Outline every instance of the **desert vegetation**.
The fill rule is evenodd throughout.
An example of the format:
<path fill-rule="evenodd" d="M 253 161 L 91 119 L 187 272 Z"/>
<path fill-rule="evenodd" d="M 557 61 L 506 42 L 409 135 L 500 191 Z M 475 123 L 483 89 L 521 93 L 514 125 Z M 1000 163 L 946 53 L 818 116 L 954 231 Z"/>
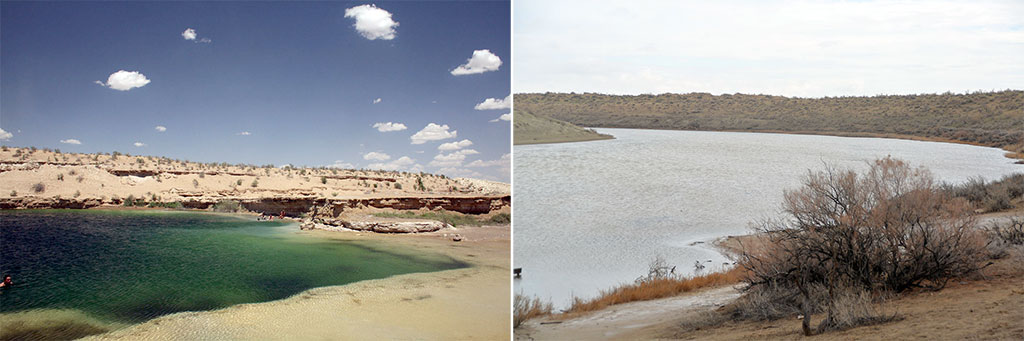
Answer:
<path fill-rule="evenodd" d="M 1017 207 L 1024 202 L 1024 173 L 1015 173 L 993 181 L 987 181 L 982 178 L 973 178 L 964 183 L 955 185 L 949 184 L 943 184 L 942 189 L 952 195 L 966 200 L 978 210 L 986 212 L 996 212 Z"/>
<path fill-rule="evenodd" d="M 588 93 L 549 93 L 515 94 L 516 122 L 520 120 L 520 112 L 527 112 L 587 127 L 699 130 L 726 130 L 811 133 L 864 136 L 911 137 L 976 144 L 1007 149 L 1009 157 L 1024 158 L 1024 91 L 1007 90 L 966 94 L 883 95 L 868 97 L 844 97 L 798 98 L 765 95 L 727 94 L 717 96 L 705 93 L 646 95 L 635 96 Z"/>

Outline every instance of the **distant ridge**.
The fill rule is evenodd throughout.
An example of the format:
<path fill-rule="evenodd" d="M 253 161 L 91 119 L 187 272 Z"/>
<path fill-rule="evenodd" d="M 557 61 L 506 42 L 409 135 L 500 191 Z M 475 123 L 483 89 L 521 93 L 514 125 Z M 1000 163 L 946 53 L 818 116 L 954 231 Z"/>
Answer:
<path fill-rule="evenodd" d="M 1007 157 L 1024 158 L 1024 90 L 1008 90 L 965 94 L 884 95 L 867 97 L 796 98 L 766 95 L 714 95 L 702 93 L 648 95 L 610 95 L 591 93 L 531 93 L 515 95 L 516 121 L 520 120 L 519 112 L 530 112 L 577 125 L 592 127 L 725 131 L 748 131 L 907 138 L 972 144 L 1007 149 Z"/>
<path fill-rule="evenodd" d="M 522 111 L 517 109 L 514 115 L 514 144 L 518 145 L 527 144 L 574 142 L 594 140 L 612 139 L 612 135 L 601 134 L 589 129 L 585 129 L 563 121 L 535 115 L 527 111 Z"/>

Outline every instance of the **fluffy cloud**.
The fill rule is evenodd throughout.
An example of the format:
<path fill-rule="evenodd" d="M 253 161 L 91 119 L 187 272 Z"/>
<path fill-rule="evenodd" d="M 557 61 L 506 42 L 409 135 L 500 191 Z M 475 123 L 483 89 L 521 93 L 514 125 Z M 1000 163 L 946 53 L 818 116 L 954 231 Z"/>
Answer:
<path fill-rule="evenodd" d="M 350 163 L 344 162 L 341 160 L 335 160 L 333 164 L 326 166 L 329 168 L 351 169 L 355 169 L 355 165 Z"/>
<path fill-rule="evenodd" d="M 190 28 L 188 28 L 181 34 L 184 39 L 187 40 L 193 41 L 197 43 L 209 43 L 212 41 L 209 39 L 204 37 L 197 40 L 197 33 L 194 29 Z"/>
<path fill-rule="evenodd" d="M 510 121 L 512 117 L 512 114 L 510 113 L 505 113 L 507 114 L 503 114 L 497 118 L 489 121 L 490 122 L 506 121 Z"/>
<path fill-rule="evenodd" d="M 502 62 L 498 56 L 485 49 L 486 50 L 474 50 L 472 57 L 467 60 L 466 64 L 461 65 L 451 71 L 451 74 L 456 76 L 463 75 L 477 74 L 492 71 L 498 70 Z"/>
<path fill-rule="evenodd" d="M 457 131 L 449 131 L 449 125 L 438 125 L 434 123 L 429 123 L 428 125 L 414 135 L 410 137 L 412 144 L 422 144 L 431 141 L 440 140 L 457 137 Z"/>
<path fill-rule="evenodd" d="M 377 98 L 371 103 L 376 104 L 380 103 L 382 102 L 382 98 Z"/>
<path fill-rule="evenodd" d="M 457 167 L 462 165 L 468 155 L 476 154 L 480 153 L 472 149 L 464 149 L 448 154 L 437 154 L 429 164 L 429 166 L 438 167 Z"/>
<path fill-rule="evenodd" d="M 385 10 L 378 8 L 374 5 L 362 5 L 346 9 L 344 17 L 349 18 L 354 18 L 356 21 L 354 25 L 355 29 L 365 38 L 371 40 L 379 39 L 386 40 L 390 40 L 394 39 L 396 33 L 395 28 L 400 24 L 392 19 L 392 14 Z"/>
<path fill-rule="evenodd" d="M 511 108 L 512 101 L 511 99 L 511 95 L 510 95 L 503 99 L 492 98 L 488 98 L 474 107 L 477 110 L 488 110 L 507 109 Z"/>
<path fill-rule="evenodd" d="M 132 144 L 136 147 L 143 147 L 147 145 L 144 143 L 139 142 L 135 142 Z"/>
<path fill-rule="evenodd" d="M 0 140 L 7 140 L 13 137 L 13 134 L 9 133 L 10 132 L 4 131 L 1 127 L 0 130 Z"/>
<path fill-rule="evenodd" d="M 407 128 L 403 123 L 397 123 L 387 122 L 385 123 L 375 123 L 372 127 L 377 129 L 380 132 L 390 132 L 397 131 L 406 130 Z"/>
<path fill-rule="evenodd" d="M 454 167 L 446 167 L 438 170 L 438 172 L 454 178 L 459 177 L 482 178 L 487 177 L 485 175 L 470 169 L 462 169 Z"/>
<path fill-rule="evenodd" d="M 61 143 L 67 144 L 71 144 L 78 145 L 82 144 L 81 141 L 80 141 L 76 139 L 67 139 L 63 140 L 60 140 Z"/>
<path fill-rule="evenodd" d="M 491 160 L 487 161 L 479 160 L 473 161 L 466 165 L 466 167 L 488 167 L 499 166 L 506 167 L 510 166 L 510 158 L 511 158 L 510 154 L 504 154 L 501 159 L 495 160 Z"/>
<path fill-rule="evenodd" d="M 247 131 L 242 131 L 244 132 L 240 132 L 235 135 L 238 135 L 243 136 L 247 136 L 251 135 L 251 133 Z"/>
<path fill-rule="evenodd" d="M 406 156 L 404 156 L 390 162 L 384 163 L 373 163 L 368 165 L 367 168 L 372 169 L 389 170 L 412 171 L 417 171 L 422 170 L 422 166 L 415 163 L 415 160 Z"/>
<path fill-rule="evenodd" d="M 166 127 L 162 126 L 156 126 L 155 129 L 156 131 L 160 132 L 164 132 L 168 129 Z"/>
<path fill-rule="evenodd" d="M 119 70 L 109 76 L 106 84 L 98 80 L 93 82 L 95 83 L 116 90 L 127 91 L 133 88 L 141 87 L 147 85 L 150 81 L 146 76 L 137 71 L 131 71 Z"/>
<path fill-rule="evenodd" d="M 468 139 L 464 139 L 464 140 L 456 142 L 444 143 L 438 146 L 438 150 L 445 151 L 454 150 L 458 150 L 472 145 L 474 143 Z"/>
<path fill-rule="evenodd" d="M 381 161 L 388 160 L 391 158 L 388 154 L 384 153 L 376 152 L 369 152 L 363 156 L 364 160 L 372 160 Z"/>

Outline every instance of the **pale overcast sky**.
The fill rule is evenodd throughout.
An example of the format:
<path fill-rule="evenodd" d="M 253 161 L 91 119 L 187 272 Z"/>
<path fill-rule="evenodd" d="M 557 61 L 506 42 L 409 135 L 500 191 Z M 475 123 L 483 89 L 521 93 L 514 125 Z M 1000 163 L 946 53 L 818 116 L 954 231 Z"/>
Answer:
<path fill-rule="evenodd" d="M 578 1 L 518 0 L 514 2 L 514 92 L 593 92 L 621 94 L 710 92 L 714 93 L 755 93 L 806 97 L 982 91 L 1024 88 L 1024 1 Z"/>

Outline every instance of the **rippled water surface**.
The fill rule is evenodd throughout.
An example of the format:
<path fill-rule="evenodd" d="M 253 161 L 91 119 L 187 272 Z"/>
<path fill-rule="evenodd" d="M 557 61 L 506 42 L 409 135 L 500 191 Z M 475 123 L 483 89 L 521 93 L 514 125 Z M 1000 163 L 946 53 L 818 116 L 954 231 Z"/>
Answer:
<path fill-rule="evenodd" d="M 134 323 L 175 312 L 217 309 L 235 304 L 281 299 L 314 287 L 336 285 L 406 273 L 444 270 L 466 266 L 446 256 L 411 255 L 377 243 L 327 240 L 299 234 L 295 226 L 276 222 L 260 222 L 226 215 L 174 212 L 33 210 L 29 211 L 0 211 L 0 272 L 13 275 L 16 286 L 0 291 L 0 312 L 7 313 L 40 309 L 68 309 L 81 311 L 92 318 L 110 322 Z"/>
<path fill-rule="evenodd" d="M 684 272 L 692 272 L 696 261 L 719 268 L 728 260 L 704 243 L 721 236 L 747 234 L 749 221 L 777 215 L 783 190 L 795 188 L 808 169 L 821 170 L 826 163 L 866 170 L 868 161 L 889 155 L 928 167 L 940 181 L 961 182 L 971 177 L 998 178 L 1009 173 L 1024 171 L 1024 166 L 1015 165 L 998 149 L 955 144 L 872 138 L 851 138 L 805 135 L 616 129 L 597 129 L 615 136 L 615 140 L 520 146 L 514 146 L 514 267 L 523 267 L 523 278 L 515 281 L 515 291 L 548 299 L 564 307 L 572 296 L 591 297 L 600 290 L 631 281 L 645 272 L 650 261 L 659 255 Z"/>

